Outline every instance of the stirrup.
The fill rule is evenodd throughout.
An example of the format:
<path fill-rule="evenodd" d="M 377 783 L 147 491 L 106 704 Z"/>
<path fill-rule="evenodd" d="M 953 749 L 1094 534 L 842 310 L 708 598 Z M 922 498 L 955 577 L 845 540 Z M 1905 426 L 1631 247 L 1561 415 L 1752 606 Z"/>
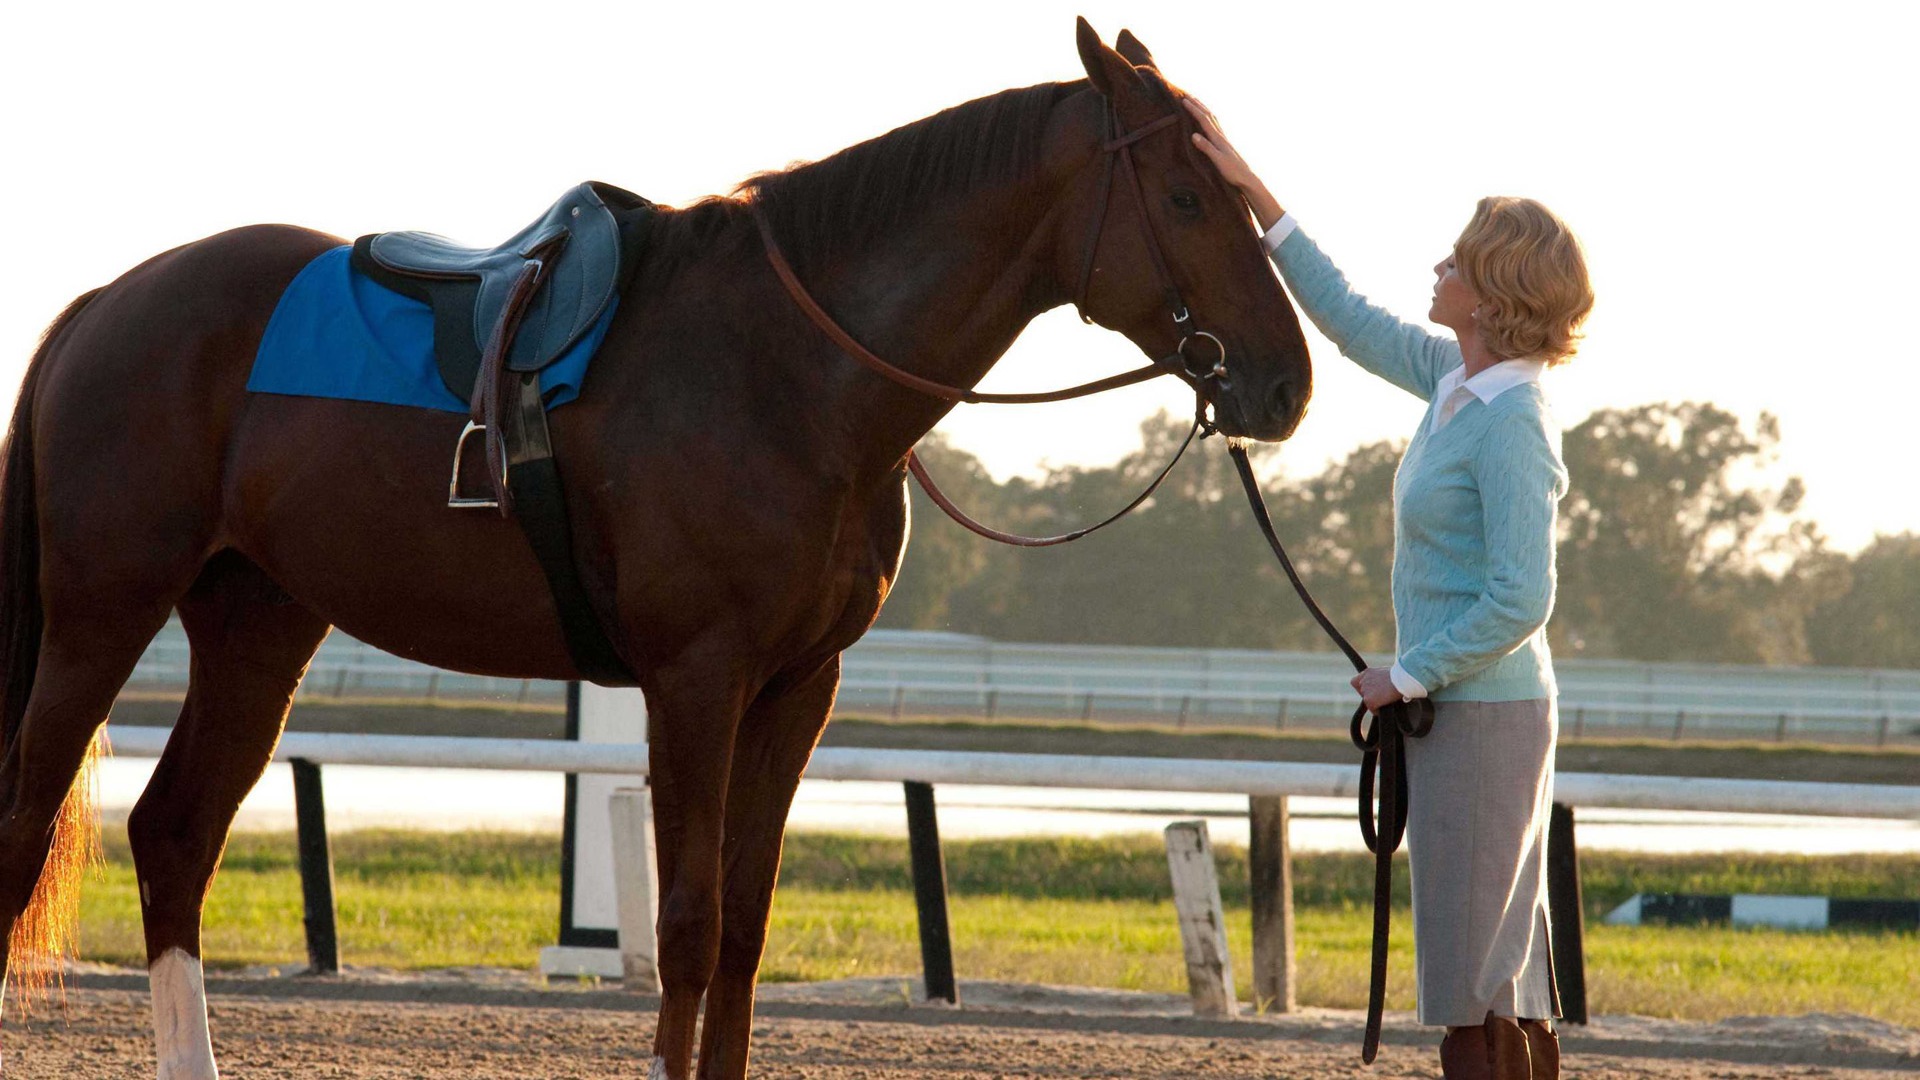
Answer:
<path fill-rule="evenodd" d="M 448 494 L 448 507 L 462 509 L 499 509 L 499 502 L 490 496 L 474 497 L 462 497 L 459 492 L 462 457 L 465 445 L 469 438 L 476 434 L 484 435 L 487 427 L 469 420 L 457 439 Z"/>

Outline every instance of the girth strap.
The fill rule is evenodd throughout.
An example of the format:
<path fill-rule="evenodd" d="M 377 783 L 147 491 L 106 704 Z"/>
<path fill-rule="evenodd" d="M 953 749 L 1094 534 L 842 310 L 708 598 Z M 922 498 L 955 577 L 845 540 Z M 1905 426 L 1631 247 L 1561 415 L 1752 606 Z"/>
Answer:
<path fill-rule="evenodd" d="M 599 614 L 578 574 L 568 513 L 539 386 L 539 372 L 515 373 L 512 386 L 512 422 L 506 425 L 507 483 L 515 515 L 544 573 L 553 598 L 569 654 L 582 677 L 604 686 L 634 686 L 638 683 L 612 646 Z"/>

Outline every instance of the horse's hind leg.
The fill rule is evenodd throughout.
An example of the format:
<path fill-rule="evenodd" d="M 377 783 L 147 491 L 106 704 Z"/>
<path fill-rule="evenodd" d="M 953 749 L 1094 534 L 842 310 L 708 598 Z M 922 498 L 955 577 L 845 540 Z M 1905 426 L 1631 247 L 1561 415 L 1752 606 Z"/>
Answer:
<path fill-rule="evenodd" d="M 720 953 L 708 992 L 701 1044 L 699 1076 L 715 1080 L 735 1080 L 746 1076 L 756 980 L 766 938 L 769 912 L 779 866 L 785 825 L 800 776 L 829 717 L 840 676 L 841 661 L 838 657 L 799 685 L 765 692 L 747 711 L 736 739 L 726 813 Z"/>
<path fill-rule="evenodd" d="M 0 769 L 0 995 L 10 974 L 28 999 L 71 945 L 76 891 L 95 832 L 87 777 L 78 775 L 98 729 L 105 722 L 116 695 L 164 618 L 164 606 L 150 626 L 74 631 L 59 622 L 50 623 L 41 642 L 32 690 L 18 729 L 5 747 Z"/>
<path fill-rule="evenodd" d="M 217 1076 L 209 1035 L 200 956 L 201 908 L 236 811 L 269 762 L 293 694 L 328 625 L 305 608 L 293 602 L 253 563 L 230 551 L 212 558 L 178 607 L 192 649 L 189 687 L 181 715 L 149 784 L 130 815 L 128 829 L 139 883 L 149 965 L 160 1080 L 210 1080 Z"/>

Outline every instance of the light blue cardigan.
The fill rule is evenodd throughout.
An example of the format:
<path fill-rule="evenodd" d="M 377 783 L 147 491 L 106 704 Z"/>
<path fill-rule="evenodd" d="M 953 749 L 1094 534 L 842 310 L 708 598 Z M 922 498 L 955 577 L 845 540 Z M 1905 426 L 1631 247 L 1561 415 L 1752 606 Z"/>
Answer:
<path fill-rule="evenodd" d="M 1395 543 L 1392 585 L 1400 666 L 1439 700 L 1505 701 L 1554 697 L 1556 687 L 1545 629 L 1554 598 L 1556 506 L 1568 489 L 1558 427 L 1537 382 L 1515 386 L 1486 403 L 1471 398 L 1437 434 L 1431 431 L 1435 385 L 1444 373 L 1464 363 L 1458 342 L 1397 319 L 1352 291 L 1342 274 L 1309 238 L 1295 228 L 1272 254 L 1296 302 L 1341 352 L 1367 370 L 1430 403 L 1395 476 Z"/>

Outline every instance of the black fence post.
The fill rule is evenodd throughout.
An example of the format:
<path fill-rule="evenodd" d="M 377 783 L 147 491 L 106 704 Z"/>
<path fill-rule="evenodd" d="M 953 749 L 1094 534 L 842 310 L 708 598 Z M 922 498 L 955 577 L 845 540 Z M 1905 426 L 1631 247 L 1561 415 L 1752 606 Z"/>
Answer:
<path fill-rule="evenodd" d="M 1589 1018 L 1584 968 L 1584 914 L 1577 855 L 1574 812 L 1570 806 L 1556 802 L 1551 807 L 1547 853 L 1548 897 L 1553 966 L 1565 1021 L 1585 1025 Z"/>
<path fill-rule="evenodd" d="M 953 966 L 944 864 L 938 833 L 933 786 L 925 782 L 905 781 L 904 786 L 910 845 L 910 863 L 917 909 L 926 999 L 957 1004 L 957 990 Z"/>
<path fill-rule="evenodd" d="M 333 888 L 333 872 L 326 826 L 320 766 L 311 761 L 297 758 L 290 761 L 293 776 L 300 870 L 305 914 L 304 918 L 310 973 L 337 974 L 339 967 Z"/>

